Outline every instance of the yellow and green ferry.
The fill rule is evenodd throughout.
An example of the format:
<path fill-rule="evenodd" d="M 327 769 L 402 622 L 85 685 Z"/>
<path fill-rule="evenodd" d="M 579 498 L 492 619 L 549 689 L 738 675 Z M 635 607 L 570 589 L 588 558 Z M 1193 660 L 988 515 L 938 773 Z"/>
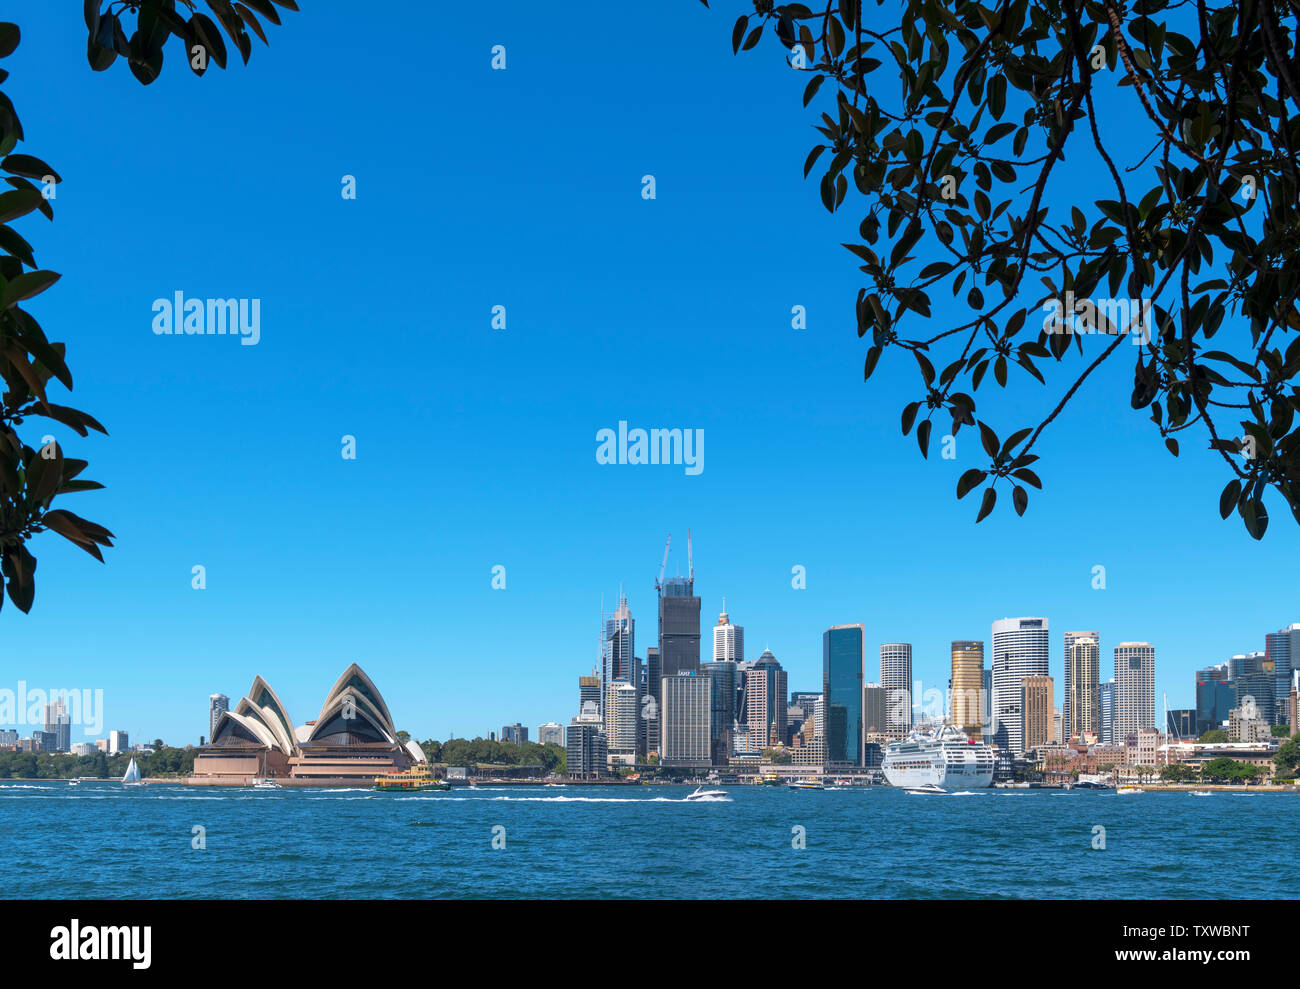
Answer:
<path fill-rule="evenodd" d="M 373 788 L 382 792 L 406 792 L 450 790 L 452 786 L 445 781 L 434 779 L 428 766 L 415 766 L 406 770 L 389 773 L 376 777 Z"/>

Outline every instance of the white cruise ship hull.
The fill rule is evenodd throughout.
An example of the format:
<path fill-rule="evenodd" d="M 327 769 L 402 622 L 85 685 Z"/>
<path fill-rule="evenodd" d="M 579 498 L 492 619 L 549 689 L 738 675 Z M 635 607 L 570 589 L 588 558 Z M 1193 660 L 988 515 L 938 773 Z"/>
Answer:
<path fill-rule="evenodd" d="M 991 748 L 982 744 L 971 744 L 963 737 L 959 743 L 950 739 L 932 741 L 911 739 L 905 742 L 896 742 L 888 746 L 882 766 L 886 781 L 893 786 L 906 789 L 935 788 L 951 792 L 990 787 L 993 779 L 994 761 Z"/>

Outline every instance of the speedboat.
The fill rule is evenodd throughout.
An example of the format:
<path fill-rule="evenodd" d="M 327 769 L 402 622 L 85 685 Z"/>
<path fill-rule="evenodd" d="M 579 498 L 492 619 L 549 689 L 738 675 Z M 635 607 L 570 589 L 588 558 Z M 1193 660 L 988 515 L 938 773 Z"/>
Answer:
<path fill-rule="evenodd" d="M 906 793 L 916 795 L 945 795 L 949 792 L 937 784 L 924 784 L 924 785 L 904 788 Z"/>
<path fill-rule="evenodd" d="M 726 792 L 722 790 L 707 790 L 701 785 L 694 791 L 685 797 L 685 801 L 707 801 L 726 796 Z"/>
<path fill-rule="evenodd" d="M 1144 791 L 1139 787 L 1130 785 L 1118 786 L 1115 792 L 1119 795 L 1126 795 L 1142 793 Z"/>
<path fill-rule="evenodd" d="M 1196 796 L 1207 797 L 1212 795 L 1212 791 L 1199 790 L 1191 791 L 1191 795 Z"/>
<path fill-rule="evenodd" d="M 254 781 L 253 788 L 258 789 L 281 789 L 282 787 L 278 784 L 267 778 L 263 778 Z"/>
<path fill-rule="evenodd" d="M 69 786 L 76 786 L 79 784 L 79 780 L 74 778 L 69 780 L 68 783 Z"/>

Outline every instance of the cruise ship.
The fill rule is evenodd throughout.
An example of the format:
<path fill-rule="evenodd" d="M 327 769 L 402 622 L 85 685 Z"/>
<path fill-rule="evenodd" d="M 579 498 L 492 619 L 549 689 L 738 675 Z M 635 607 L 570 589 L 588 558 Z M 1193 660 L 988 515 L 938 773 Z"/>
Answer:
<path fill-rule="evenodd" d="M 994 769 L 993 747 L 971 739 L 956 727 L 946 725 L 934 733 L 912 732 L 907 739 L 890 743 L 885 752 L 882 768 L 887 781 L 893 786 L 908 789 L 955 791 L 991 786 Z"/>

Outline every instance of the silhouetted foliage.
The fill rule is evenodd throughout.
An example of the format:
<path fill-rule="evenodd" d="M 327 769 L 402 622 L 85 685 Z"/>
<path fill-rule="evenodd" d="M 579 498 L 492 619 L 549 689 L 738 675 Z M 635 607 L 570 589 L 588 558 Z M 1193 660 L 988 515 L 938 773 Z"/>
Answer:
<path fill-rule="evenodd" d="M 1179 455 L 1178 434 L 1197 426 L 1232 474 L 1218 505 L 1223 519 L 1235 510 L 1254 539 L 1267 530 L 1266 490 L 1277 492 L 1300 522 L 1300 393 L 1294 383 L 1300 368 L 1300 222 L 1296 152 L 1300 145 L 1300 59 L 1294 54 L 1300 8 L 1294 0 L 1218 3 L 1159 0 L 1004 0 L 987 5 L 969 0 L 877 0 L 874 11 L 857 0 L 829 0 L 816 6 L 756 0 L 731 30 L 733 52 L 754 48 L 770 26 L 790 65 L 806 74 L 805 107 L 829 81 L 834 100 L 815 127 L 822 137 L 805 160 L 805 177 L 819 164 L 821 201 L 833 213 L 856 190 L 862 243 L 846 243 L 871 283 L 856 295 L 858 336 L 870 338 L 863 373 L 869 379 L 887 353 L 911 352 L 924 387 L 902 412 L 901 427 L 927 457 L 935 419 L 977 428 L 988 462 L 960 475 L 958 498 L 986 483 L 976 521 L 986 517 L 1008 485 L 1017 514 L 1025 512 L 1039 437 L 1101 363 L 1116 357 L 1127 334 L 1137 344 L 1131 407 L 1146 411 L 1170 453 Z M 998 387 L 1022 389 L 1068 359 L 1080 366 L 1042 421 L 1001 434 L 977 413 L 976 393 L 990 371 Z M 1068 148 L 1109 188 L 1103 199 L 1050 181 Z M 964 304 L 970 317 L 936 328 L 931 320 L 932 292 L 945 289 Z M 1128 109 L 1104 119 L 1094 100 L 1104 87 Z M 1041 307 L 1054 314 L 1040 326 L 1028 316 Z M 1150 315 L 1144 335 L 1133 311 Z"/>

